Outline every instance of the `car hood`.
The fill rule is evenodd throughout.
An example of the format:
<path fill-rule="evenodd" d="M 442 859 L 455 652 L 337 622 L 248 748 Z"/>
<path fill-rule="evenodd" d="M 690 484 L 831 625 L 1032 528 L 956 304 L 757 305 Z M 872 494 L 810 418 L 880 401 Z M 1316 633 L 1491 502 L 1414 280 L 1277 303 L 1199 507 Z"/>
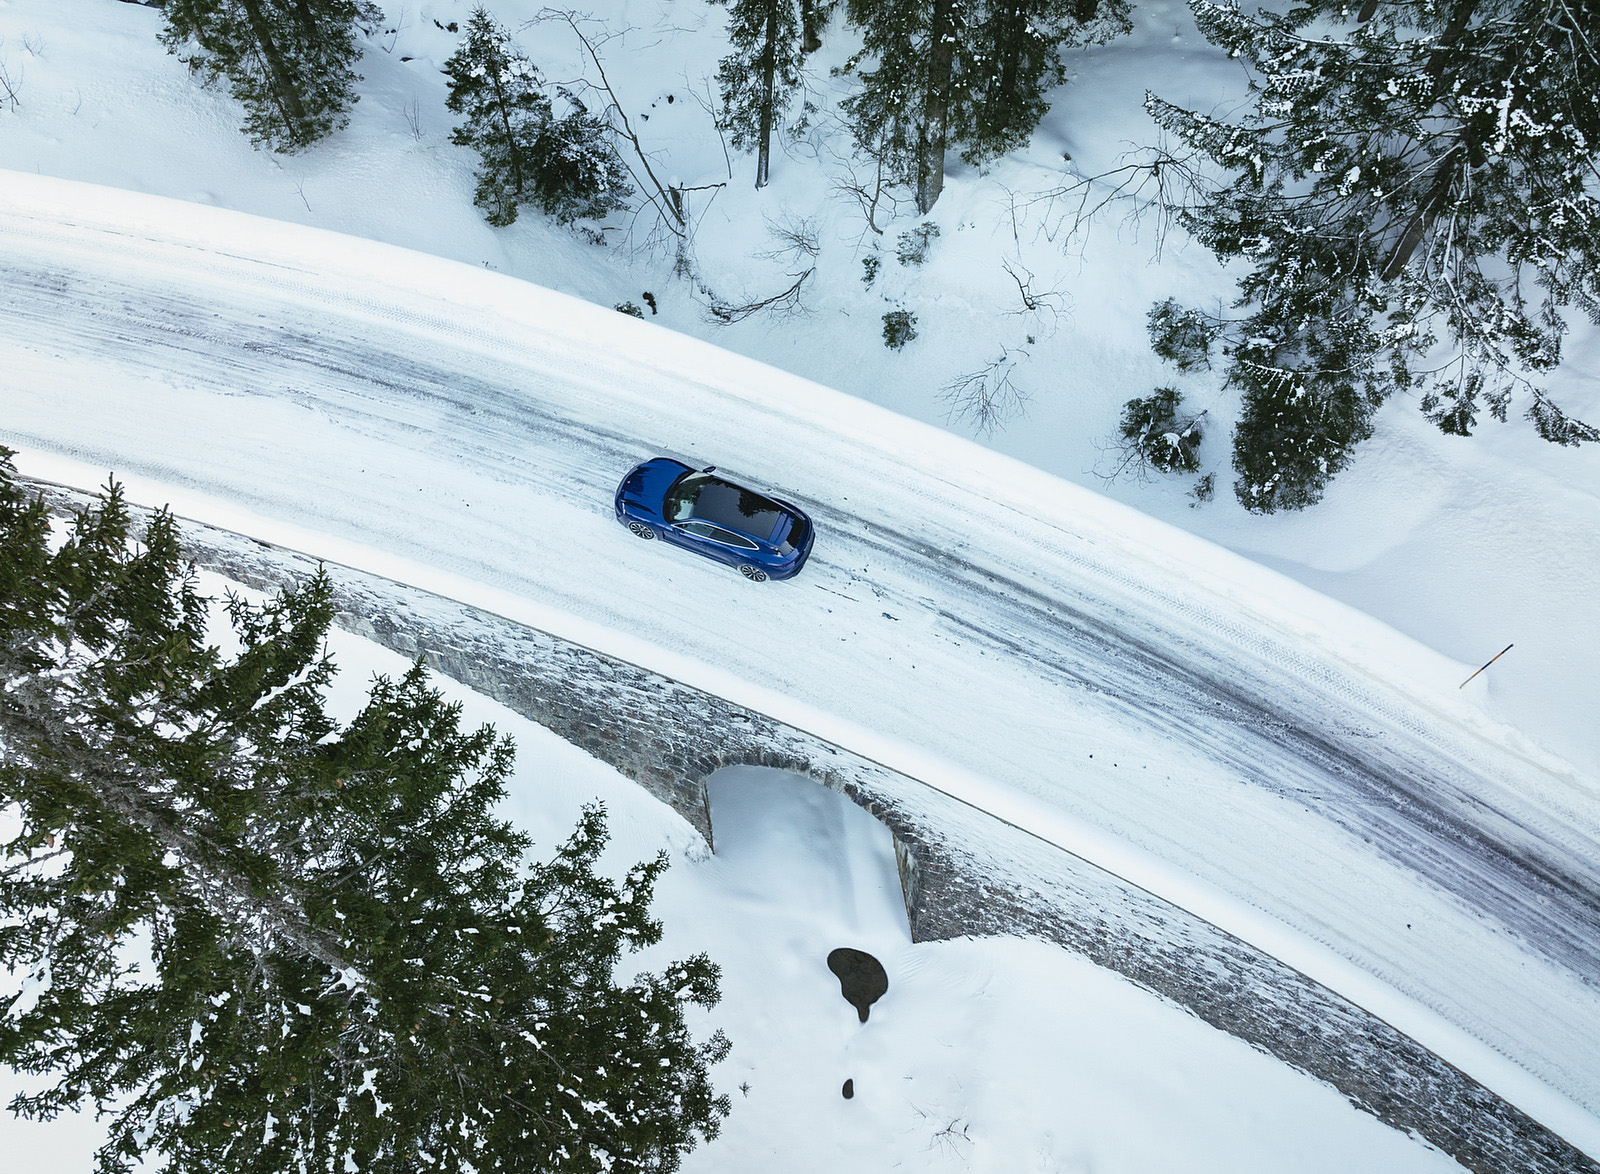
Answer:
<path fill-rule="evenodd" d="M 691 467 L 671 458 L 658 457 L 637 466 L 626 475 L 617 491 L 618 504 L 627 503 L 658 513 L 667 490 L 679 477 L 691 471 Z"/>

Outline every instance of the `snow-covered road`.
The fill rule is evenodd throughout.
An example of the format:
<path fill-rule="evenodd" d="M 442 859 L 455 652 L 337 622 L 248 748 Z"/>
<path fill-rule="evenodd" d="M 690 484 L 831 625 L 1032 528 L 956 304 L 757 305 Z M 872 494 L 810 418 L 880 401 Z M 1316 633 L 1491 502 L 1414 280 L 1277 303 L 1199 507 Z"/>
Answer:
<path fill-rule="evenodd" d="M 1511 1057 L 1593 1112 L 1600 1106 L 1600 808 L 1593 783 L 1484 722 L 1468 696 L 1453 696 L 1457 666 L 1290 582 L 1112 503 L 948 435 L 675 334 L 508 279 L 391 248 L 211 210 L 0 172 L 8 216 L 0 223 L 0 442 L 54 454 L 218 500 L 494 586 L 722 671 L 950 763 L 1127 841 L 1316 939 Z M 796 500 L 818 521 L 817 550 L 799 580 L 755 587 L 723 569 L 632 538 L 610 518 L 612 488 L 631 463 L 660 451 L 707 464 Z"/>

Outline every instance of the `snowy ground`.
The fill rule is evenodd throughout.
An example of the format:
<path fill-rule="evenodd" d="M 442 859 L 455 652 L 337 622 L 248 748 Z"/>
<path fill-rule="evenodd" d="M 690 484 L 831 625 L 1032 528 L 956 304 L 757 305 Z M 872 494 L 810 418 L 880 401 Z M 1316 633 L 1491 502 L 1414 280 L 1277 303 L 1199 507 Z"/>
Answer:
<path fill-rule="evenodd" d="M 353 562 L 391 552 L 587 626 L 653 642 L 686 680 L 759 693 L 763 708 L 816 728 L 874 738 L 923 777 L 951 771 L 1158 886 L 1245 904 L 1244 918 L 1291 926 L 1592 1106 L 1600 1103 L 1593 931 L 1519 882 L 1476 889 L 1471 853 L 1419 884 L 1401 837 L 1372 847 L 1371 809 L 1296 763 L 1273 733 L 1204 712 L 1234 655 L 1295 719 L 1410 766 L 1549 849 L 1591 895 L 1600 727 L 1585 666 L 1600 650 L 1591 583 L 1600 558 L 1600 461 L 1502 429 L 1468 445 L 1443 439 L 1398 406 L 1323 507 L 1296 518 L 1250 519 L 1225 499 L 1191 510 L 1182 485 L 1115 485 L 1110 492 L 1388 621 L 1410 638 L 1083 491 L 915 424 L 627 320 L 424 258 L 0 173 L 9 289 L 0 344 L 9 382 L 0 439 L 24 449 L 24 468 L 89 485 L 114 466 L 150 501 L 186 499 L 194 514 Z M 887 263 L 874 290 L 859 281 L 868 236 L 804 159 L 780 159 L 767 194 L 729 186 L 704 213 L 700 271 L 725 294 L 768 288 L 784 267 L 758 258 L 765 218 L 817 213 L 824 243 L 811 316 L 720 331 L 715 341 L 930 421 L 943 419 L 938 385 L 1031 333 L 1030 416 L 991 443 L 1047 472 L 1086 483 L 1122 400 L 1170 378 L 1143 349 L 1143 310 L 1154 297 L 1224 291 L 1192 249 L 1147 266 L 1151 243 L 1105 228 L 1079 253 L 1009 226 L 1003 191 L 1040 189 L 1063 148 L 1090 169 L 1110 162 L 1150 77 L 1176 98 L 1217 85 L 1218 71 L 1168 9 L 1147 6 L 1140 37 L 1090 57 L 1029 153 L 986 178 L 956 172 L 934 218 L 944 230 L 924 270 Z M 620 247 L 596 249 L 531 217 L 505 233 L 486 228 L 469 205 L 469 159 L 448 144 L 437 69 L 466 4 L 423 3 L 363 66 L 368 78 L 348 133 L 285 161 L 250 151 L 226 97 L 199 91 L 153 41 L 157 14 L 110 0 L 0 0 L 0 61 L 21 85 L 19 109 L 0 113 L 0 155 L 9 166 L 262 213 L 401 244 L 567 290 L 605 306 L 655 290 L 667 326 L 712 335 L 663 259 Z M 604 513 L 619 468 L 658 447 L 721 464 L 795 495 L 837 535 L 794 591 L 755 596 L 716 572 L 629 547 Z M 625 81 L 691 184 L 724 164 L 684 95 L 716 54 L 717 9 L 634 7 Z M 1169 660 L 1203 666 L 1199 688 L 1176 697 L 1092 638 L 1102 631 L 1159 636 Z M 1005 253 L 1064 295 L 1051 319 L 1014 317 Z M 899 356 L 877 342 L 885 295 L 917 309 L 925 336 Z M 1576 415 L 1600 416 L 1588 339 L 1578 338 L 1562 389 Z M 815 647 L 817 665 L 770 674 L 763 648 Z M 1062 1169 L 1114 1168 L 1063 1143 L 1040 1143 Z M 1511 639 L 1516 650 L 1463 694 L 1454 684 Z M 538 31 L 526 43 L 557 76 L 562 47 Z M 1009 986 L 1038 990 L 1039 952 Z M 977 561 L 953 576 L 928 550 Z M 1141 1047 L 1129 1064 L 1148 1082 L 1153 1054 Z M 1029 1050 L 994 1052 L 1026 1075 Z"/>

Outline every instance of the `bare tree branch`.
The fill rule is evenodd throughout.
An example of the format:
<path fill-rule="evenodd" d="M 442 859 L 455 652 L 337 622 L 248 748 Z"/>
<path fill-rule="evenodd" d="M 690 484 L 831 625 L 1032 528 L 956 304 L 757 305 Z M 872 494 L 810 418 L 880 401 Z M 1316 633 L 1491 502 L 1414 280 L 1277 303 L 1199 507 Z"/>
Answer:
<path fill-rule="evenodd" d="M 978 370 L 958 376 L 943 386 L 939 397 L 947 406 L 947 422 L 965 421 L 971 424 L 980 436 L 987 436 L 1023 414 L 1030 396 L 1012 380 L 1018 361 L 1027 357 L 1027 351 L 1002 348 L 1000 355 Z"/>
<path fill-rule="evenodd" d="M 20 104 L 17 87 L 21 82 L 14 82 L 10 76 L 4 57 L 0 57 L 0 105 L 8 106 L 13 113 L 19 108 Z M 0 38 L 0 49 L 4 44 L 4 38 Z"/>
<path fill-rule="evenodd" d="M 765 297 L 735 303 L 717 297 L 702 285 L 702 291 L 710 297 L 706 311 L 710 319 L 725 325 L 737 323 L 764 311 L 770 311 L 783 316 L 787 316 L 806 312 L 800 297 L 802 288 L 815 271 L 814 266 L 799 274 L 793 284 L 781 292 Z"/>
<path fill-rule="evenodd" d="M 656 209 L 662 222 L 680 238 L 687 234 L 688 224 L 681 197 L 673 199 L 669 186 L 662 183 L 651 165 L 649 157 L 610 81 L 593 42 L 580 27 L 577 16 L 569 10 L 547 9 L 539 13 L 535 20 L 555 19 L 564 22 L 579 40 L 595 68 L 600 80 L 597 88 L 604 91 L 608 99 L 607 114 L 614 117 L 613 130 L 630 144 L 635 158 L 643 172 L 644 180 L 629 160 L 623 159 L 637 187 Z"/>
<path fill-rule="evenodd" d="M 820 238 L 815 217 L 800 217 L 786 212 L 782 217 L 776 220 L 769 217 L 763 217 L 768 234 L 774 239 L 774 248 L 754 254 L 765 259 L 792 263 L 803 257 L 814 262 L 820 253 Z"/>
<path fill-rule="evenodd" d="M 1027 314 L 1048 317 L 1053 328 L 1060 314 L 1067 306 L 1067 295 L 1055 288 L 1040 292 L 1033 288 L 1034 274 L 1019 262 L 1015 268 L 1007 259 L 1001 259 L 1002 266 L 1018 287 L 1022 305 L 1020 310 L 1008 311 L 1014 314 Z"/>
<path fill-rule="evenodd" d="M 1151 212 L 1157 216 L 1155 255 L 1159 259 L 1174 215 L 1191 204 L 1204 187 L 1196 151 L 1177 156 L 1164 146 L 1137 148 L 1124 153 L 1118 166 L 1089 177 L 1076 177 L 1052 189 L 1029 194 L 1007 193 L 1013 236 L 1019 243 L 1028 221 L 1036 221 L 1035 235 L 1043 235 L 1047 240 L 1084 241 L 1097 218 L 1114 204 L 1125 207 L 1122 226 L 1136 228 Z"/>
<path fill-rule="evenodd" d="M 875 222 L 881 205 L 887 204 L 892 216 L 904 201 L 892 194 L 893 183 L 881 154 L 872 158 L 872 178 L 864 181 L 857 172 L 854 159 L 840 159 L 841 173 L 835 179 L 832 190 L 855 201 L 859 207 L 869 229 L 876 235 L 882 235 L 885 230 Z"/>

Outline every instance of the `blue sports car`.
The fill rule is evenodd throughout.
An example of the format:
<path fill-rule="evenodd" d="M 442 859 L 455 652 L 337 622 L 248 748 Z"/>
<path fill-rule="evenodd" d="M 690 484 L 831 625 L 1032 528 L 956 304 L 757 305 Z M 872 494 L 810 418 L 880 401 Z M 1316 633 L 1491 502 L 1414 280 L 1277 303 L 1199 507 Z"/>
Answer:
<path fill-rule="evenodd" d="M 658 457 L 636 466 L 625 476 L 615 494 L 616 519 L 642 540 L 659 538 L 738 569 L 749 581 L 791 578 L 801 570 L 811 550 L 814 534 L 810 520 L 800 509 L 715 476 L 715 465 L 698 471 L 672 458 Z"/>

